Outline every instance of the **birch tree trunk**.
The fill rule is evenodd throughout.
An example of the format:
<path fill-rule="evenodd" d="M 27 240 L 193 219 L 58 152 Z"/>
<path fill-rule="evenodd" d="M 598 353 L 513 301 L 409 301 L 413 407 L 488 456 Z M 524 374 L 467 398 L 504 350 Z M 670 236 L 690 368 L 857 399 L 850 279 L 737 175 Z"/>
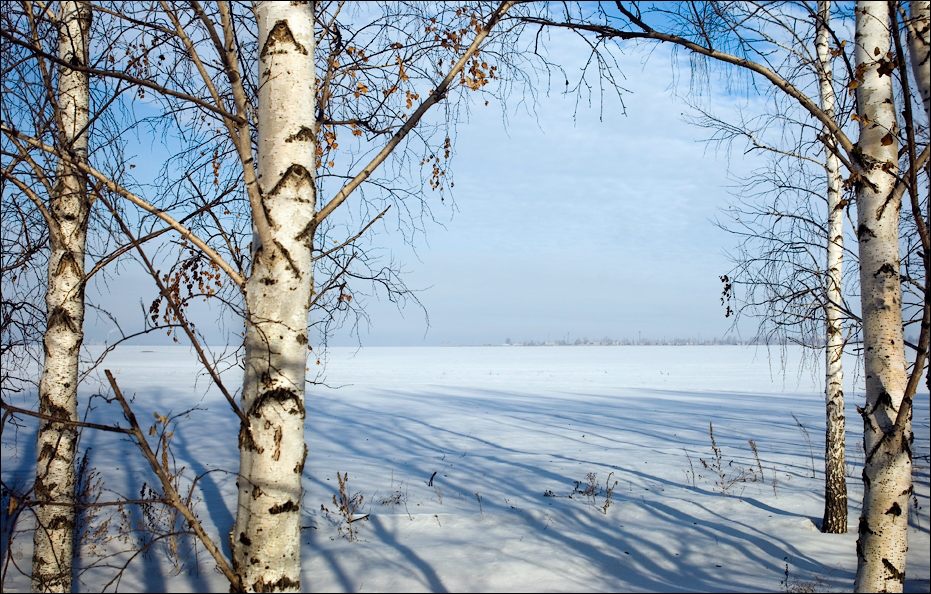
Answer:
<path fill-rule="evenodd" d="M 893 86 L 894 55 L 891 51 L 889 3 L 860 1 L 856 5 L 855 59 L 860 77 L 857 89 L 859 136 L 857 156 L 864 170 L 857 186 L 858 235 L 860 256 L 861 303 L 865 352 L 866 404 L 860 411 L 864 422 L 864 496 L 857 545 L 858 565 L 855 586 L 857 592 L 902 592 L 904 585 L 907 545 L 907 519 L 911 491 L 911 425 L 908 421 L 900 431 L 894 427 L 906 384 L 901 307 L 900 265 L 898 231 L 900 200 L 892 190 L 896 183 L 898 148 Z"/>
<path fill-rule="evenodd" d="M 826 338 L 825 356 L 826 362 L 825 500 L 821 531 L 828 533 L 847 533 L 848 501 L 845 473 L 845 412 L 842 361 L 844 342 L 840 310 L 843 249 L 843 206 L 841 202 L 841 176 L 836 144 L 829 132 L 825 130 L 827 201 L 826 294 L 827 303 L 825 308 Z M 818 5 L 818 18 L 816 38 L 816 47 L 819 63 L 819 78 L 821 107 L 830 118 L 835 119 L 835 98 L 829 40 L 830 0 L 819 0 Z"/>
<path fill-rule="evenodd" d="M 56 184 L 50 197 L 50 254 L 48 266 L 47 321 L 44 337 L 44 365 L 39 388 L 39 407 L 42 414 L 70 421 L 77 421 L 78 358 L 83 338 L 84 304 L 84 270 L 85 248 L 90 205 L 82 175 L 62 159 L 58 164 Z M 32 578 L 33 590 L 43 592 L 71 592 L 75 517 L 75 453 L 77 434 L 74 424 L 43 421 L 38 432 L 35 496 L 40 501 L 54 502 L 54 505 L 39 504 L 36 509 Z M 87 158 L 87 131 L 89 104 L 89 84 L 87 74 L 62 66 L 59 71 L 57 116 L 60 127 L 59 138 L 61 150 L 80 160 Z M 67 64 L 85 65 L 88 61 L 88 37 L 91 18 L 90 2 L 61 2 L 59 17 L 59 57 Z"/>
<path fill-rule="evenodd" d="M 908 28 L 909 51 L 911 64 L 919 92 L 922 98 L 926 116 L 931 121 L 931 0 L 913 0 L 909 3 L 910 13 L 910 22 Z"/>
<path fill-rule="evenodd" d="M 259 71 L 258 124 L 258 179 L 263 212 L 253 212 L 254 232 L 252 272 L 246 283 L 245 373 L 242 400 L 249 424 L 241 429 L 239 444 L 241 457 L 237 517 L 231 537 L 234 567 L 246 591 L 300 591 L 300 515 L 302 495 L 301 478 L 306 455 L 304 435 L 304 395 L 308 342 L 307 325 L 312 286 L 312 235 L 301 232 L 310 224 L 316 208 L 314 172 L 315 144 L 315 96 L 313 2 L 257 2 L 253 5 L 258 23 Z"/>

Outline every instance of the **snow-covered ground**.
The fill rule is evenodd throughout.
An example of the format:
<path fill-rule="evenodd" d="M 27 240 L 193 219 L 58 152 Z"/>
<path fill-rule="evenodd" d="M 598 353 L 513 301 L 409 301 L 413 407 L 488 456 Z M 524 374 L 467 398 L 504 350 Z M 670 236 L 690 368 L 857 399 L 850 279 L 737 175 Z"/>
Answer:
<path fill-rule="evenodd" d="M 850 533 L 826 536 L 816 529 L 822 510 L 823 405 L 820 361 L 801 362 L 799 351 L 734 346 L 650 347 L 500 347 L 331 349 L 322 365 L 309 361 L 324 383 L 309 390 L 307 432 L 309 455 L 305 469 L 303 586 L 309 591 L 527 591 L 842 591 L 851 589 L 856 566 L 855 534 L 861 496 L 862 426 L 854 407 L 864 398 L 852 359 L 847 368 Z M 188 477 L 205 472 L 195 488 L 198 515 L 228 553 L 227 534 L 234 519 L 237 423 L 220 395 L 199 372 L 192 353 L 184 347 L 126 347 L 110 355 L 104 367 L 112 370 L 125 393 L 134 395 L 140 420 L 196 409 L 176 422 L 171 450 Z M 165 591 L 227 590 L 206 552 L 180 541 L 181 565 L 173 565 L 167 551 L 172 540 L 164 537 L 131 561 L 119 582 L 112 581 L 119 556 L 81 575 L 80 590 Z M 927 393 L 921 392 L 914 411 L 915 498 L 911 509 L 907 590 L 929 592 L 929 409 Z M 104 481 L 102 500 L 116 496 L 138 497 L 151 476 L 143 460 L 121 436 L 87 431 L 80 442 Z M 34 425 L 3 430 L 3 481 L 20 489 L 29 484 L 34 450 Z M 348 472 L 348 492 L 364 497 L 352 541 L 332 498 L 337 488 L 337 472 Z M 17 567 L 28 572 L 30 539 L 20 537 L 13 549 L 14 565 L 6 566 L 6 591 L 29 590 Z M 119 421 L 115 407 L 97 399 L 88 421 Z M 114 542 L 85 547 L 82 564 L 102 564 L 98 554 L 115 550 Z M 83 396 L 105 391 L 101 370 L 88 381 Z M 136 507 L 127 511 L 131 524 L 143 526 L 145 514 Z M 232 368 L 224 376 L 235 387 L 240 373 Z M 721 457 L 713 452 L 709 424 Z"/>

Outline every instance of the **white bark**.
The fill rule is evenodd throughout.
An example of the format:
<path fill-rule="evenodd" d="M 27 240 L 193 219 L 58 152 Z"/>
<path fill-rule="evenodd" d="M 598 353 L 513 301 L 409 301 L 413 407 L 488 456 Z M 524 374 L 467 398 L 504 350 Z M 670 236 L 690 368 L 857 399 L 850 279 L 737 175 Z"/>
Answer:
<path fill-rule="evenodd" d="M 864 421 L 864 445 L 866 456 L 863 473 L 864 495 L 857 545 L 858 565 L 855 588 L 859 592 L 901 592 L 904 585 L 907 544 L 907 521 L 911 483 L 910 423 L 900 432 L 894 431 L 893 426 L 903 399 L 906 379 L 901 309 L 900 267 L 898 229 L 900 202 L 892 191 L 896 181 L 898 145 L 893 90 L 889 3 L 861 1 L 856 6 L 855 59 L 862 77 L 857 88 L 860 130 L 858 157 L 865 172 L 857 187 L 858 235 L 860 255 L 860 273 L 866 380 L 866 406 L 860 411 Z"/>
<path fill-rule="evenodd" d="M 302 496 L 301 479 L 306 453 L 304 437 L 304 405 L 308 312 L 312 286 L 311 235 L 302 233 L 313 217 L 316 205 L 314 174 L 315 122 L 315 97 L 313 3 L 260 1 L 254 4 L 258 25 L 259 69 L 260 76 L 258 112 L 258 178 L 264 214 L 269 224 L 271 245 L 262 245 L 255 233 L 252 270 L 246 284 L 245 374 L 242 399 L 249 425 L 241 429 L 239 490 L 237 519 L 231 536 L 234 566 L 246 591 L 300 591 L 300 513 Z"/>
<path fill-rule="evenodd" d="M 840 162 L 836 153 L 838 149 L 829 132 L 825 130 L 827 190 L 827 204 L 826 293 L 826 365 L 825 500 L 821 531 L 829 533 L 847 533 L 847 488 L 845 474 L 845 422 L 842 359 L 844 343 L 840 309 L 843 250 L 843 206 L 841 202 L 841 185 Z M 835 119 L 835 97 L 830 49 L 829 25 L 830 21 L 830 0 L 820 0 L 818 4 L 819 17 L 816 36 L 816 47 L 818 58 L 821 107 L 830 118 Z"/>
<path fill-rule="evenodd" d="M 45 356 L 39 391 L 40 413 L 71 421 L 77 421 L 78 357 L 83 338 L 84 302 L 84 257 L 90 203 L 82 176 L 62 159 L 58 165 L 56 186 L 50 200 L 50 251 L 46 300 L 47 324 L 43 342 Z M 75 515 L 74 509 L 76 428 L 74 424 L 43 421 L 38 434 L 35 494 L 40 501 L 51 501 L 58 505 L 38 505 L 36 509 L 37 528 L 34 537 L 32 584 L 35 591 L 66 592 L 71 591 L 73 542 Z M 89 92 L 88 75 L 62 66 L 59 71 L 57 116 L 61 127 L 59 149 L 70 153 L 75 159 L 86 159 Z M 87 44 L 91 15 L 90 2 L 61 2 L 59 17 L 59 56 L 67 64 L 87 64 Z"/>
<path fill-rule="evenodd" d="M 910 19 L 908 25 L 908 33 L 910 61 L 919 91 L 923 101 L 926 116 L 931 122 L 931 0 L 913 0 L 909 3 L 910 13 Z"/>

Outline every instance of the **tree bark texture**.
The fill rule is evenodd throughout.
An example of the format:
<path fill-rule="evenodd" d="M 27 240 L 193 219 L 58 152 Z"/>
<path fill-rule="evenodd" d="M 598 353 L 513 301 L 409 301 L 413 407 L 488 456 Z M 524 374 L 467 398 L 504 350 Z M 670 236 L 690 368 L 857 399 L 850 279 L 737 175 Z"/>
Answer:
<path fill-rule="evenodd" d="M 32 572 L 32 588 L 41 592 L 71 592 L 75 518 L 75 465 L 78 369 L 79 353 L 83 339 L 84 303 L 84 259 L 90 204 L 83 176 L 63 159 L 58 164 L 55 184 L 50 200 L 50 250 L 46 299 L 47 319 L 44 337 L 44 364 L 39 386 L 39 409 L 42 414 L 61 419 L 66 422 L 43 421 L 38 432 L 35 496 L 39 501 L 55 503 L 37 505 Z M 86 160 L 89 101 L 88 75 L 63 66 L 59 69 L 57 117 L 59 128 L 59 150 L 78 160 Z M 90 2 L 61 2 L 59 16 L 59 56 L 67 64 L 87 65 L 88 60 L 88 37 L 91 18 Z"/>
<path fill-rule="evenodd" d="M 269 235 L 254 233 L 252 270 L 246 284 L 245 372 L 242 400 L 248 423 L 241 428 L 237 518 L 231 536 L 234 567 L 246 591 L 300 591 L 302 472 L 306 456 L 304 435 L 306 362 L 308 350 L 308 315 L 312 289 L 312 235 L 302 232 L 310 223 L 316 208 L 314 169 L 315 147 L 315 96 L 313 2 L 258 2 L 253 5 L 258 23 L 259 72 L 258 123 L 258 179 L 263 213 L 252 213 L 268 220 Z"/>
<path fill-rule="evenodd" d="M 826 342 L 825 354 L 826 364 L 825 498 L 821 531 L 828 533 L 846 533 L 848 520 L 848 499 L 845 472 L 845 410 L 842 361 L 844 342 L 841 307 L 842 295 L 843 231 L 844 207 L 841 203 L 841 184 L 840 162 L 836 152 L 838 148 L 825 129 L 827 192 L 827 227 L 825 291 L 826 295 L 825 318 Z M 835 118 L 835 98 L 830 50 L 830 0 L 820 0 L 818 4 L 818 18 L 816 38 L 816 47 L 819 63 L 819 82 L 822 108 L 829 117 Z"/>
<path fill-rule="evenodd" d="M 857 180 L 857 199 L 861 294 L 866 384 L 866 404 L 860 411 L 864 424 L 864 496 L 857 545 L 858 564 L 855 587 L 858 592 L 901 592 L 904 586 L 907 545 L 907 519 L 911 492 L 911 426 L 909 421 L 900 432 L 893 427 L 903 399 L 906 380 L 901 304 L 900 265 L 898 233 L 900 201 L 892 191 L 896 183 L 898 147 L 893 88 L 894 55 L 891 51 L 889 3 L 861 1 L 856 6 L 855 60 L 860 82 L 856 89 L 858 106 L 859 138 L 857 156 L 863 168 L 862 178 Z"/>

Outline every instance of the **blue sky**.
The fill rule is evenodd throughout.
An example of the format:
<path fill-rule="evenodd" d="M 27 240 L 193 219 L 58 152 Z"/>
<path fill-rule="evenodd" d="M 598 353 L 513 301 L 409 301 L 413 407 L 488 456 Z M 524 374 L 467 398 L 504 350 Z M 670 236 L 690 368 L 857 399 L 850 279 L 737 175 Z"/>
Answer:
<path fill-rule="evenodd" d="M 419 307 L 398 310 L 392 302 L 368 300 L 369 321 L 358 328 L 358 338 L 347 328 L 334 334 L 329 344 L 398 345 L 463 345 L 586 337 L 711 338 L 723 336 L 732 323 L 722 315 L 719 276 L 731 268 L 726 253 L 736 241 L 711 223 L 728 203 L 732 174 L 744 173 L 754 165 L 739 155 L 717 153 L 700 141 L 705 133 L 682 120 L 689 107 L 674 95 L 674 79 L 683 93 L 688 88 L 688 72 L 674 70 L 664 47 L 649 54 L 632 48 L 623 56 L 626 116 L 616 98 L 577 107 L 575 96 L 539 94 L 534 108 L 496 103 L 472 106 L 468 120 L 459 124 L 453 165 L 455 206 L 428 195 L 437 224 L 427 223 L 425 235 L 417 235 L 412 244 L 404 241 L 391 223 L 376 228 L 370 243 L 405 270 L 405 279 L 428 312 L 429 326 Z M 118 295 L 96 297 L 102 304 L 138 315 L 140 299 L 152 300 L 141 274 L 128 269 L 122 275 Z M 712 90 L 703 99 L 721 112 L 758 109 L 757 101 Z M 211 342 L 225 341 L 221 333 L 211 331 L 218 314 L 207 311 L 196 320 Z M 90 315 L 89 342 L 101 342 L 109 331 Z M 557 38 L 555 51 L 579 52 L 579 46 Z"/>
<path fill-rule="evenodd" d="M 721 337 L 731 325 L 721 310 L 719 276 L 731 267 L 725 253 L 735 240 L 711 224 L 729 200 L 730 173 L 744 172 L 754 163 L 709 150 L 700 140 L 704 132 L 684 122 L 681 115 L 688 107 L 672 93 L 672 70 L 667 56 L 657 51 L 644 68 L 641 53 L 631 52 L 624 67 L 631 94 L 625 95 L 626 117 L 617 101 L 607 100 L 600 115 L 598 107 L 575 109 L 575 98 L 557 95 L 539 98 L 536 117 L 514 109 L 503 125 L 500 105 L 472 109 L 471 120 L 459 126 L 454 165 L 456 211 L 436 206 L 433 213 L 446 227 L 428 228 L 426 240 L 415 245 L 416 252 L 392 240 L 392 255 L 406 265 L 408 286 L 425 289 L 418 295 L 429 313 L 430 327 L 414 307 L 402 315 L 390 304 L 371 304 L 371 325 L 361 330 L 363 344 L 476 344 L 586 337 Z M 754 107 L 753 103 L 725 95 L 709 97 L 723 108 Z"/>

